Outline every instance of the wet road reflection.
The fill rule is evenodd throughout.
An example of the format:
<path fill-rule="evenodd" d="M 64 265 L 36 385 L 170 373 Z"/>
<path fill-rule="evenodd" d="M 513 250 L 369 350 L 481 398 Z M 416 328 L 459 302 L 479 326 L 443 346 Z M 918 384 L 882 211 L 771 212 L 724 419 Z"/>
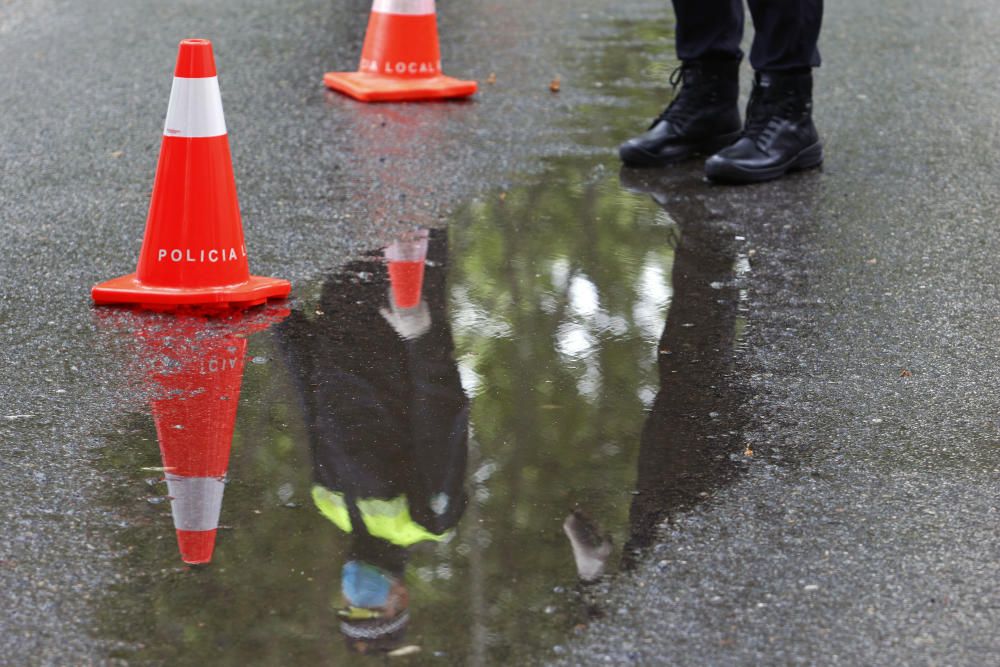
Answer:
<path fill-rule="evenodd" d="M 340 628 L 350 648 L 360 653 L 398 649 L 409 625 L 410 592 L 405 575 L 410 549 L 418 544 L 441 542 L 451 535 L 466 508 L 465 481 L 470 406 L 460 382 L 446 307 L 445 272 L 447 246 L 444 234 L 421 231 L 397 240 L 385 250 L 385 263 L 378 258 L 353 263 L 324 283 L 315 318 L 297 312 L 276 330 L 276 338 L 296 388 L 312 456 L 314 483 L 311 494 L 316 507 L 338 530 L 350 536 L 341 576 Z M 345 281 L 344 276 L 363 276 L 358 282 Z"/>
<path fill-rule="evenodd" d="M 732 451 L 739 428 L 738 397 L 727 378 L 740 326 L 740 260 L 736 229 L 697 182 L 627 182 L 576 159 L 553 163 L 548 179 L 464 208 L 448 230 L 414 231 L 306 287 L 290 315 L 247 343 L 246 337 L 168 330 L 169 345 L 142 337 L 146 358 L 173 358 L 174 373 L 145 376 L 178 401 L 152 404 L 157 433 L 141 415 L 123 421 L 121 441 L 107 461 L 126 480 L 108 504 L 122 519 L 125 577 L 106 608 L 103 633 L 121 642 L 123 658 L 174 664 L 287 664 L 303 661 L 338 664 L 401 649 L 400 664 L 512 664 L 538 659 L 603 610 L 598 589 L 579 585 L 628 566 L 670 514 L 700 501 L 734 476 L 741 453 Z M 162 546 L 165 507 L 139 498 L 150 467 L 171 467 L 178 476 L 170 490 L 179 527 L 212 529 L 220 512 L 216 496 L 232 419 L 236 419 L 216 549 L 209 568 L 185 569 Z M 232 403 L 248 356 L 239 414 Z M 151 458 L 148 440 L 162 443 L 164 462 Z M 188 459 L 173 458 L 174 443 L 188 443 Z M 184 545 L 187 561 L 208 560 Z"/>
<path fill-rule="evenodd" d="M 746 270 L 746 260 L 738 258 L 738 227 L 713 213 L 706 199 L 672 198 L 669 179 L 623 168 L 621 175 L 622 186 L 636 192 L 646 192 L 672 216 L 679 232 L 674 238 L 674 258 L 671 280 L 673 296 L 657 351 L 659 388 L 642 431 L 635 496 L 630 510 L 628 542 L 624 554 L 626 565 L 656 538 L 656 529 L 669 514 L 703 500 L 738 472 L 732 461 L 740 456 L 734 450 L 743 421 L 740 411 L 741 400 L 729 374 L 743 321 L 737 272 Z"/>
<path fill-rule="evenodd" d="M 120 483 L 106 494 L 107 511 L 121 527 L 121 578 L 100 605 L 98 634 L 116 643 L 112 658 L 147 664 L 219 665 L 369 664 L 388 654 L 392 664 L 526 664 L 543 660 L 596 615 L 618 613 L 603 606 L 600 581 L 629 565 L 670 515 L 699 503 L 737 474 L 742 453 L 734 449 L 741 418 L 729 367 L 741 330 L 742 242 L 723 195 L 703 185 L 696 169 L 620 177 L 605 164 L 609 136 L 628 136 L 633 121 L 618 107 L 583 109 L 567 135 L 605 157 L 553 158 L 540 178 L 467 204 L 449 219 L 447 231 L 413 232 L 309 284 L 298 284 L 291 315 L 261 335 L 225 334 L 214 324 L 171 333 L 169 346 L 152 338 L 140 346 L 141 385 L 157 390 L 152 414 L 129 414 L 112 427 L 102 463 Z M 423 197 L 423 163 L 393 158 L 433 141 L 449 109 L 382 107 L 355 113 L 359 151 L 376 150 L 383 165 L 361 192 L 371 215 L 352 223 L 394 229 L 438 219 Z M 623 40 L 594 55 L 593 69 L 623 103 L 647 96 L 627 82 L 648 79 L 648 68 L 667 67 L 667 41 L 642 39 L 642 26 L 626 26 Z M 218 529 L 210 566 L 183 566 L 168 525 Z M 149 358 L 172 359 L 173 374 L 147 370 Z M 176 477 L 168 491 L 148 470 L 164 468 Z M 181 543 L 187 561 L 207 560 L 207 548 L 199 554 Z M 199 361 L 218 358 L 219 372 L 203 372 Z M 220 505 L 221 475 L 226 474 L 225 502 Z"/>
<path fill-rule="evenodd" d="M 165 496 L 154 497 L 152 501 L 169 500 L 181 560 L 188 565 L 210 564 L 214 551 L 239 401 L 249 335 L 263 330 L 287 316 L 288 310 L 277 305 L 223 317 L 208 318 L 191 315 L 161 315 L 124 310 L 102 311 L 99 315 L 102 328 L 131 334 L 135 355 L 132 366 L 139 377 L 140 390 L 151 397 L 149 404 L 161 456 L 162 467 L 147 470 L 163 472 L 162 479 L 150 478 L 150 483 L 166 483 Z"/>

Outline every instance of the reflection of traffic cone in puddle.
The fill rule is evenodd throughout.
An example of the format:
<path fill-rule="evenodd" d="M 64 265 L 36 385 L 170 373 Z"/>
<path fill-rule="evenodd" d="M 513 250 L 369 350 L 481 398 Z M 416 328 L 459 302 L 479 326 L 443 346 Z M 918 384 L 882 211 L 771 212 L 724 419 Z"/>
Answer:
<path fill-rule="evenodd" d="M 387 261 L 394 307 L 401 309 L 416 308 L 420 303 L 428 245 L 428 230 L 421 230 L 412 235 L 398 239 L 385 249 L 384 253 Z"/>
<path fill-rule="evenodd" d="M 288 310 L 282 309 L 226 323 L 223 329 L 205 329 L 205 319 L 185 317 L 156 322 L 139 333 L 143 344 L 142 360 L 155 387 L 156 397 L 151 401 L 181 558 L 187 564 L 203 564 L 211 561 L 215 543 L 238 405 L 247 344 L 246 333 L 264 328 L 287 315 Z"/>
<path fill-rule="evenodd" d="M 181 306 L 225 308 L 255 306 L 271 298 L 287 297 L 291 287 L 287 281 L 250 275 L 224 118 L 211 44 L 206 40 L 192 39 L 181 41 L 143 244 L 136 272 L 95 286 L 91 293 L 96 304 L 134 304 L 156 309 L 168 309 Z"/>
<path fill-rule="evenodd" d="M 329 72 L 324 77 L 324 85 L 362 101 L 408 101 L 468 97 L 477 91 L 476 81 L 463 81 L 442 75 L 435 4 L 435 0 L 374 0 L 358 72 Z"/>

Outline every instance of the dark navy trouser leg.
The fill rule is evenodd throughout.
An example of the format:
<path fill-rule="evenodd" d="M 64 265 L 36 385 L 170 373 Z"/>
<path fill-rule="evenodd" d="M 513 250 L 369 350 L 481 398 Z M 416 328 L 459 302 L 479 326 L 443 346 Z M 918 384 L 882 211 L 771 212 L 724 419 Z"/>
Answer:
<path fill-rule="evenodd" d="M 672 0 L 677 21 L 676 30 L 676 48 L 678 59 L 683 61 L 731 59 L 741 59 L 743 55 L 740 45 L 743 36 L 744 22 L 743 0 Z"/>
<path fill-rule="evenodd" d="M 819 67 L 821 60 L 817 45 L 820 33 L 823 11 L 823 0 L 748 0 L 755 33 L 750 55 L 751 64 L 756 71 L 783 71 Z"/>
<path fill-rule="evenodd" d="M 820 66 L 820 56 L 817 46 L 823 14 L 823 0 L 748 0 L 755 31 L 750 57 L 752 66 L 759 71 L 784 71 Z M 676 48 L 678 58 L 683 61 L 722 59 L 740 59 L 743 55 L 740 48 L 745 20 L 742 0 L 672 0 L 677 21 L 676 32 Z"/>

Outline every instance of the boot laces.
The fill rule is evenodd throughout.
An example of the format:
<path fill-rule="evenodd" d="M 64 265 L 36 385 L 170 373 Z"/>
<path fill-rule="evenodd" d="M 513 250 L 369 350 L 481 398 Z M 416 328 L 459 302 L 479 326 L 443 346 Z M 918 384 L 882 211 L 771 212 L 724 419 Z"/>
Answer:
<path fill-rule="evenodd" d="M 763 88 L 755 84 L 748 106 L 748 113 L 742 136 L 751 139 L 759 150 L 766 151 L 767 146 L 773 139 L 785 121 L 793 119 L 797 112 L 794 96 L 786 93 L 778 97 L 767 98 Z"/>
<path fill-rule="evenodd" d="M 696 98 L 690 85 L 685 85 L 685 73 L 693 67 L 687 63 L 683 63 L 672 71 L 668 80 L 674 97 L 664 111 L 651 124 L 651 128 L 661 121 L 668 121 L 682 127 L 691 120 L 694 115 L 699 111 L 702 104 Z"/>

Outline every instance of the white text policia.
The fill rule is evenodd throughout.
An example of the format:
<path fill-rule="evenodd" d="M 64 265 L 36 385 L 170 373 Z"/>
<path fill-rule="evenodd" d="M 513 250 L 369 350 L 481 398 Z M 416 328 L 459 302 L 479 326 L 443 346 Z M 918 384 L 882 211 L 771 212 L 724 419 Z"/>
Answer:
<path fill-rule="evenodd" d="M 242 257 L 247 257 L 245 246 L 241 248 L 241 254 L 238 256 L 236 247 L 204 249 L 192 251 L 192 249 L 158 249 L 157 256 L 157 262 L 169 261 L 175 263 L 185 262 L 190 263 L 212 263 L 232 261 L 237 261 Z"/>

